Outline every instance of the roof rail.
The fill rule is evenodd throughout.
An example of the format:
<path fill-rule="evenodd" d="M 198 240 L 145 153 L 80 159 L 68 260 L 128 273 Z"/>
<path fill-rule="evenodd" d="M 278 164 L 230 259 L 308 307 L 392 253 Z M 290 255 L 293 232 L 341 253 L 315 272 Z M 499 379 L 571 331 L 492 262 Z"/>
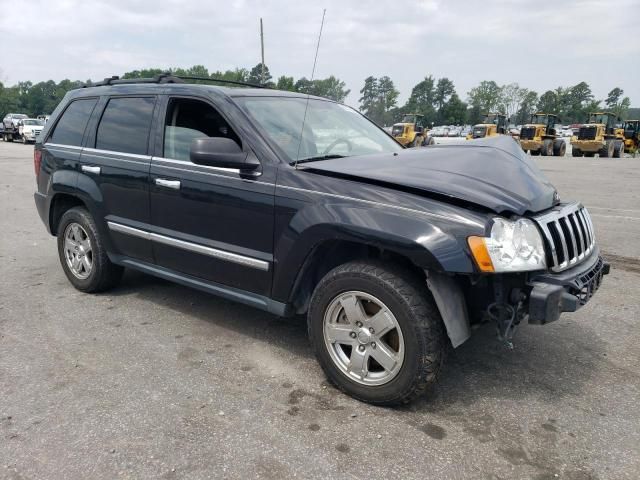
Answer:
<path fill-rule="evenodd" d="M 84 84 L 81 88 L 87 88 L 101 86 L 128 84 L 159 83 L 157 84 L 174 83 L 185 83 L 185 80 L 193 80 L 244 86 L 256 88 L 270 88 L 265 85 L 256 84 L 245 82 L 214 78 L 210 77 L 186 76 L 178 76 L 172 75 L 169 71 L 149 78 L 136 78 L 122 79 L 117 76 L 106 78 L 102 81 L 89 84 Z"/>

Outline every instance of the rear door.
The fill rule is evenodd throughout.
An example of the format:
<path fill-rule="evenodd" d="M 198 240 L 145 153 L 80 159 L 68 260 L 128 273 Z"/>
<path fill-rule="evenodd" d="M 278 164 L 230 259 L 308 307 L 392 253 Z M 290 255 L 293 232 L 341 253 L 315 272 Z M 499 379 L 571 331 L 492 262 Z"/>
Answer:
<path fill-rule="evenodd" d="M 161 145 L 159 154 L 152 159 L 150 176 L 151 220 L 153 227 L 153 245 L 156 261 L 159 265 L 188 275 L 267 296 L 270 292 L 273 251 L 274 195 L 275 169 L 263 163 L 261 175 L 253 177 L 243 176 L 238 170 L 212 167 L 193 164 L 188 157 L 192 139 L 206 137 L 225 137 L 233 139 L 245 150 L 253 154 L 221 112 L 209 99 L 172 96 L 165 99 L 158 131 L 163 137 L 156 145 Z"/>
<path fill-rule="evenodd" d="M 78 164 L 80 160 L 83 142 L 91 115 L 98 102 L 98 97 L 90 97 L 72 100 L 67 106 L 56 122 L 42 147 L 42 156 L 43 172 L 55 172 L 55 179 L 50 179 L 48 174 L 38 176 L 38 192 L 48 192 L 50 186 L 55 191 L 63 193 L 74 193 L 71 187 L 76 185 L 78 173 Z M 67 191 L 60 190 L 67 187 Z"/>
<path fill-rule="evenodd" d="M 98 188 L 100 192 L 100 212 L 110 231 L 115 254 L 150 262 L 153 258 L 149 240 L 143 236 L 135 235 L 136 231 L 146 229 L 149 222 L 149 198 L 148 179 L 150 163 L 149 146 L 152 142 L 151 133 L 151 125 L 157 96 L 149 95 L 103 97 L 98 108 L 102 110 L 81 157 L 81 174 L 79 178 L 79 188 Z"/>

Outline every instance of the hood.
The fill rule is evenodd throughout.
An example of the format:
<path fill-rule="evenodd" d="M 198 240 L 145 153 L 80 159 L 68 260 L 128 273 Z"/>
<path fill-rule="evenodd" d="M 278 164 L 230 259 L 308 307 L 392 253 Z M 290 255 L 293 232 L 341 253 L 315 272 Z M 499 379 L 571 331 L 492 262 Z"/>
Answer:
<path fill-rule="evenodd" d="M 319 161 L 305 165 L 304 170 L 319 174 L 335 176 L 421 192 L 439 197 L 447 197 L 472 203 L 498 213 L 513 213 L 521 215 L 527 212 L 535 213 L 549 208 L 558 202 L 556 190 L 532 160 L 511 137 L 499 136 L 456 144 L 442 145 L 403 150 L 395 154 L 390 153 L 359 156 Z"/>

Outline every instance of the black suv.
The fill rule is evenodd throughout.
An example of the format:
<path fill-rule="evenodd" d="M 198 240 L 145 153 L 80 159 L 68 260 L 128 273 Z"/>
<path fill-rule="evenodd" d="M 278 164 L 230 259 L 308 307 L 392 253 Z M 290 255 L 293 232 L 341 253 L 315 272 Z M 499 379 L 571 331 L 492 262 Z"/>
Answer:
<path fill-rule="evenodd" d="M 117 284 L 125 266 L 285 316 L 306 313 L 310 338 L 322 367 L 333 384 L 358 399 L 385 406 L 410 401 L 434 382 L 441 368 L 447 343 L 457 347 L 470 337 L 473 324 L 493 320 L 507 342 L 521 321 L 542 325 L 588 302 L 610 268 L 599 255 L 590 214 L 579 202 L 561 202 L 553 186 L 513 140 L 507 137 L 408 150 L 354 109 L 328 100 L 282 91 L 187 84 L 169 76 L 136 81 L 111 79 L 102 85 L 70 91 L 52 115 L 35 146 L 34 159 L 37 180 L 36 205 L 44 224 L 58 239 L 58 251 L 63 270 L 74 287 L 85 292 L 100 292 Z"/>

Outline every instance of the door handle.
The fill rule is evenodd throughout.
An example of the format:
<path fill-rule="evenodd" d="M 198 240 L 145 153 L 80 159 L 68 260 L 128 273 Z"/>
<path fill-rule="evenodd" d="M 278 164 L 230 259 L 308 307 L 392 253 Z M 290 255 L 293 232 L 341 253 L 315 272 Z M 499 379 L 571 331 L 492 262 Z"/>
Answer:
<path fill-rule="evenodd" d="M 156 178 L 155 181 L 156 185 L 163 187 L 172 189 L 176 190 L 180 189 L 181 183 L 180 181 L 176 180 L 169 180 L 160 178 Z"/>
<path fill-rule="evenodd" d="M 90 173 L 98 175 L 101 173 L 101 167 L 96 166 L 82 165 L 82 167 L 81 168 L 83 172 Z"/>

